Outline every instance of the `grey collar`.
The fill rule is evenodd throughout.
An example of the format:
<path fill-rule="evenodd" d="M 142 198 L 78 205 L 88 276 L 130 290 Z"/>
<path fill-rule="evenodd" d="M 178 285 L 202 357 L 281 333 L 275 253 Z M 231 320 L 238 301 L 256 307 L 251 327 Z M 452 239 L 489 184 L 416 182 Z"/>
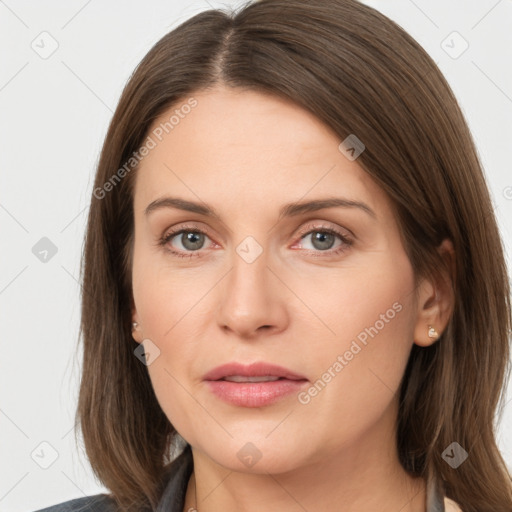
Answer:
<path fill-rule="evenodd" d="M 427 479 L 426 492 L 426 512 L 445 512 L 444 499 L 444 490 L 442 482 L 437 478 L 431 477 Z"/>
<path fill-rule="evenodd" d="M 180 455 L 173 461 L 169 475 L 169 479 L 155 512 L 183 512 L 183 508 L 185 503 L 185 497 L 189 479 L 193 470 L 193 459 L 190 445 L 187 444 Z M 444 492 L 442 484 L 437 478 L 430 478 L 427 480 L 426 493 L 426 512 L 445 512 L 444 501 Z"/>
<path fill-rule="evenodd" d="M 155 512 L 183 512 L 183 508 L 185 503 L 185 497 L 189 479 L 193 470 L 193 459 L 190 445 L 187 444 L 180 455 L 172 462 L 167 485 L 158 504 Z"/>

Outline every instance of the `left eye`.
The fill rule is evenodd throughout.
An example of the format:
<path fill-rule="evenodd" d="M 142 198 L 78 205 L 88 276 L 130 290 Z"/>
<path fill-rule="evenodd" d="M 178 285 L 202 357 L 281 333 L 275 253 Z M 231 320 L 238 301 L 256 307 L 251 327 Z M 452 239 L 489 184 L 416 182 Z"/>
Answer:
<path fill-rule="evenodd" d="M 331 249 L 335 242 L 336 238 L 342 239 L 342 242 L 346 241 L 342 235 L 330 230 L 313 230 L 301 237 L 301 241 L 311 236 L 311 243 L 314 249 L 321 251 L 325 251 Z"/>

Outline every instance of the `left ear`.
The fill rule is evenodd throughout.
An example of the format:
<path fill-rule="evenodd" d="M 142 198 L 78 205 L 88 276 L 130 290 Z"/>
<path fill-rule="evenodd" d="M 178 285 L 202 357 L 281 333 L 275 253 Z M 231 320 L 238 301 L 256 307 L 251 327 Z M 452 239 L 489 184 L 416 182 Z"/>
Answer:
<path fill-rule="evenodd" d="M 452 242 L 446 238 L 437 249 L 446 263 L 448 271 L 442 269 L 439 276 L 433 281 L 424 279 L 421 283 L 417 292 L 417 318 L 414 333 L 414 344 L 425 347 L 431 345 L 437 341 L 446 327 L 452 314 L 454 306 L 454 285 L 453 281 L 455 274 L 455 254 Z"/>

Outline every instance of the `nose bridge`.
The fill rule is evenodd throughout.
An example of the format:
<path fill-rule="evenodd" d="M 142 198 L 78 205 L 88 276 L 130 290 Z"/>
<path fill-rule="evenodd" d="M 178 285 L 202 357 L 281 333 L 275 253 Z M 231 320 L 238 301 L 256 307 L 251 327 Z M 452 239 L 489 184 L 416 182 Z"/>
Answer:
<path fill-rule="evenodd" d="M 248 236 L 233 249 L 231 270 L 225 280 L 221 294 L 219 308 L 219 323 L 239 333 L 249 334 L 262 326 L 276 326 L 279 322 L 279 317 L 282 306 L 278 297 L 279 291 L 276 283 L 270 282 L 275 278 L 268 267 L 270 260 L 268 251 L 253 237 Z"/>
<path fill-rule="evenodd" d="M 256 306 L 260 301 L 265 302 L 270 300 L 268 287 L 268 279 L 270 272 L 268 269 L 269 257 L 268 251 L 253 237 L 249 236 L 244 239 L 235 248 L 232 258 L 232 269 L 231 274 L 228 280 L 230 289 L 228 292 L 231 297 L 237 297 L 244 303 L 250 300 Z"/>

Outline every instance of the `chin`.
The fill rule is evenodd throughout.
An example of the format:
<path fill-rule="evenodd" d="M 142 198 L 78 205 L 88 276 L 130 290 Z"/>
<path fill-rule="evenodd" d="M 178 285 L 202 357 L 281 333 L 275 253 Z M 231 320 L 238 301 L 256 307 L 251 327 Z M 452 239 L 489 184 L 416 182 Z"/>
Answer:
<path fill-rule="evenodd" d="M 253 474 L 274 474 L 285 473 L 306 464 L 307 455 L 304 451 L 304 443 L 297 442 L 297 438 L 294 439 L 294 444 L 284 447 L 280 439 L 265 439 L 266 433 L 262 436 L 251 436 L 246 434 L 243 442 L 232 438 L 228 442 L 216 443 L 200 450 L 216 463 L 229 470 L 242 473 Z"/>

